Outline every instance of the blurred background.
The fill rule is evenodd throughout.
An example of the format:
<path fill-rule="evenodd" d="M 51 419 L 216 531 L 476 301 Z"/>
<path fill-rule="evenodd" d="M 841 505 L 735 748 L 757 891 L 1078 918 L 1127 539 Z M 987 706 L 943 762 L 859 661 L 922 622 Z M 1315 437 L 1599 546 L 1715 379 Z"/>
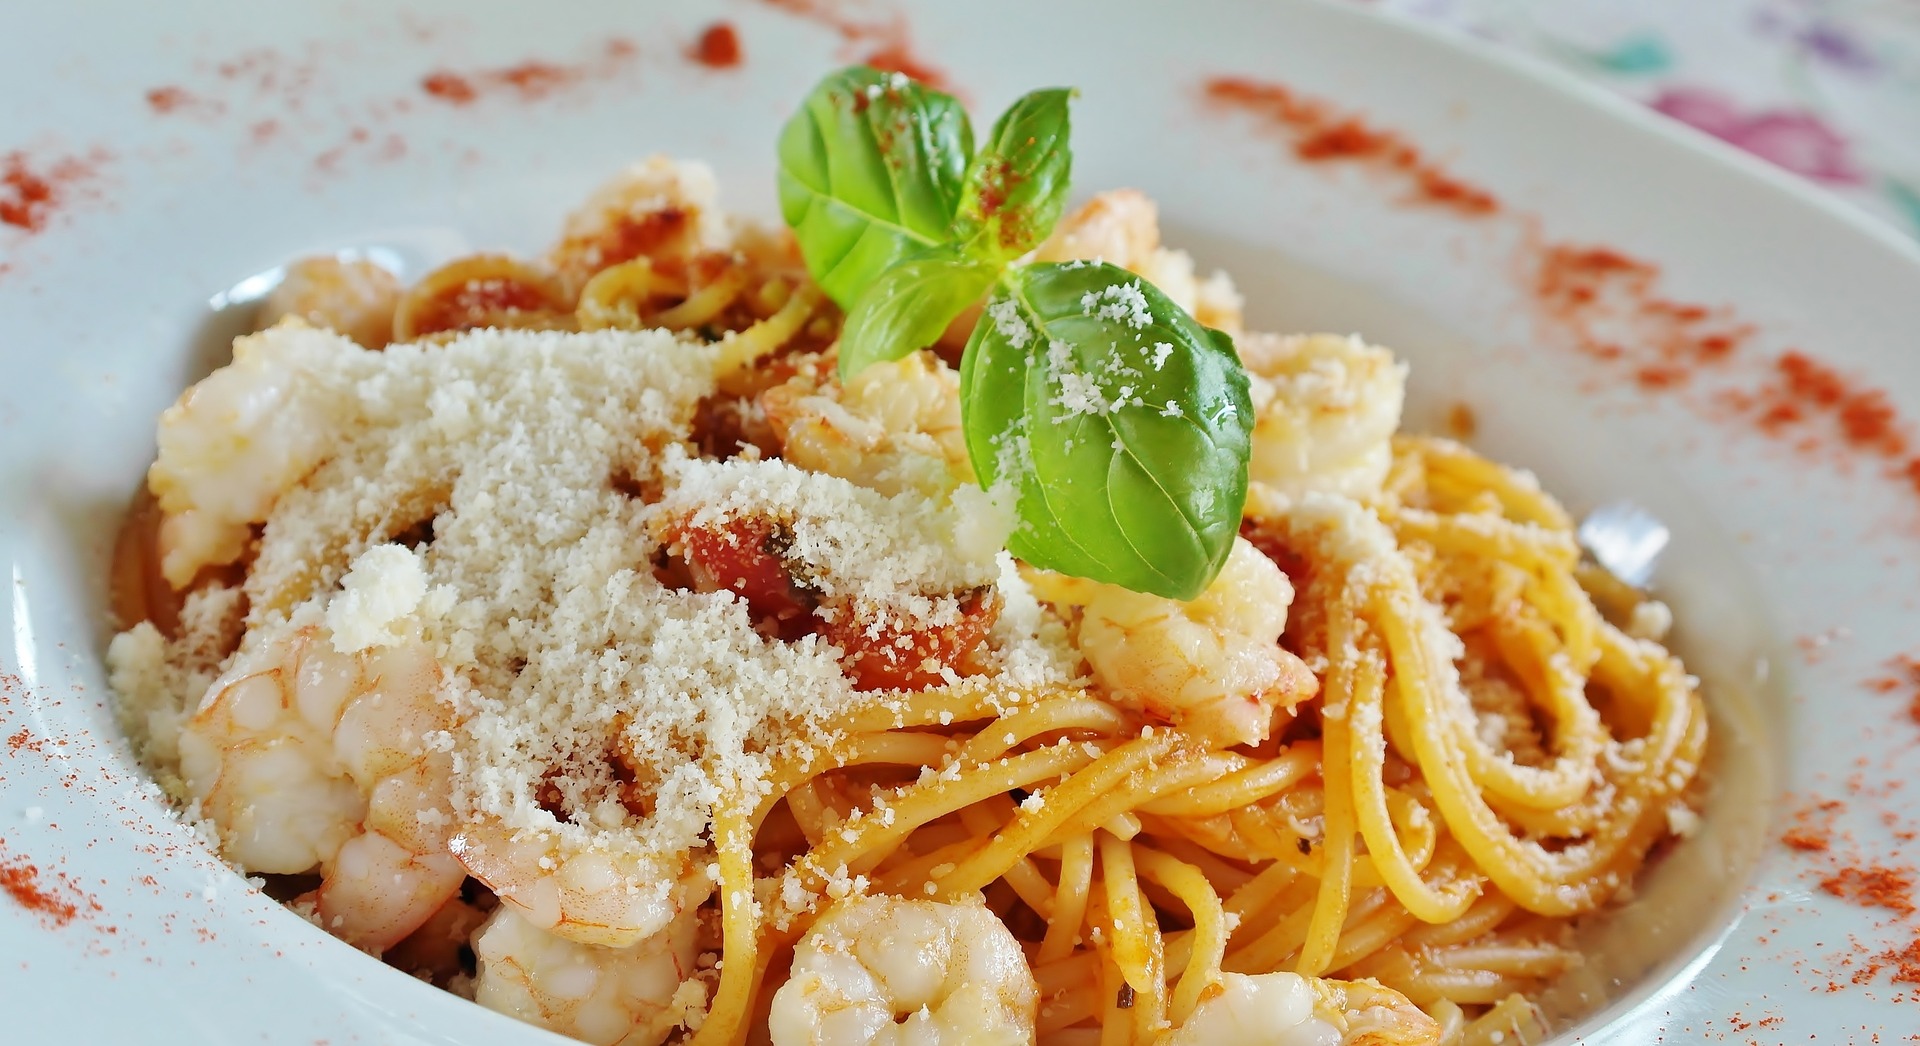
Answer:
<path fill-rule="evenodd" d="M 1920 238 L 1920 0 L 1353 0 L 1370 7 L 1492 41 L 1551 63 L 1783 167 Z"/>

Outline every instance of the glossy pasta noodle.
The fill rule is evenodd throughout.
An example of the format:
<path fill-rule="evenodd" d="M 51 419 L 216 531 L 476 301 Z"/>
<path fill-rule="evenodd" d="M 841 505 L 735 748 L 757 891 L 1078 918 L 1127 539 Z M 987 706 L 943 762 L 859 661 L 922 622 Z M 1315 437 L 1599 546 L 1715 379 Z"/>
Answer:
<path fill-rule="evenodd" d="M 348 941 L 491 1007 L 591 1042 L 1502 1043 L 1539 1041 L 1548 1032 L 1528 997 L 1575 962 L 1570 925 L 1627 889 L 1655 847 L 1689 825 L 1707 726 L 1692 679 L 1646 627 L 1658 605 L 1582 565 L 1567 514 L 1528 477 L 1445 440 L 1397 434 L 1404 367 L 1356 338 L 1247 334 L 1231 286 L 1160 245 L 1152 205 L 1137 193 L 1103 193 L 1061 224 L 1042 257 L 1102 256 L 1148 276 L 1207 323 L 1234 332 L 1255 382 L 1254 480 L 1240 539 L 1214 586 L 1186 605 L 1020 566 L 928 596 L 935 609 L 918 625 L 867 621 L 798 565 L 803 537 L 782 518 L 683 506 L 650 536 L 661 590 L 732 593 L 764 636 L 834 657 L 860 698 L 833 712 L 832 743 L 765 748 L 754 777 L 710 794 L 665 930 L 643 932 L 611 869 L 545 850 L 531 866 L 503 856 L 522 833 L 446 801 L 476 771 L 456 757 L 473 704 L 332 698 L 358 740 L 298 722 L 294 711 L 248 712 L 249 686 L 335 672 L 378 694 L 432 693 L 455 673 L 420 646 L 379 634 L 346 655 L 349 614 L 300 609 L 392 595 L 355 583 L 373 560 L 462 539 L 430 522 L 444 489 L 310 549 L 313 567 L 278 569 L 275 497 L 208 528 L 209 495 L 184 512 L 181 418 L 162 421 L 162 461 L 122 532 L 114 579 L 125 632 L 112 654 L 126 720 L 158 773 L 221 838 L 226 856 Z M 577 214 L 548 258 L 465 257 L 405 288 L 363 263 L 295 263 L 262 322 L 297 316 L 391 353 L 459 351 L 470 328 L 619 332 L 665 328 L 708 353 L 712 381 L 677 437 L 690 461 L 783 463 L 870 491 L 877 505 L 950 497 L 972 479 L 958 435 L 949 343 L 841 385 L 830 374 L 838 318 L 784 239 L 720 215 L 703 169 L 654 160 L 613 183 Z M 527 800 L 618 828 L 664 809 L 672 767 L 616 750 L 594 754 L 603 802 L 591 815 L 563 772 Z M 264 743 L 335 747 L 306 781 L 312 806 L 249 794 L 237 752 Z M 264 856 L 242 836 L 339 802 L 346 839 Z M 1024 677 L 996 670 L 992 648 L 1015 615 L 1067 670 Z M 370 878 L 401 858 L 418 896 L 369 905 Z M 612 483 L 643 504 L 675 503 L 639 468 Z M 605 735 L 617 750 L 647 707 L 613 708 Z M 283 490 L 319 485 L 333 466 L 311 461 Z"/>

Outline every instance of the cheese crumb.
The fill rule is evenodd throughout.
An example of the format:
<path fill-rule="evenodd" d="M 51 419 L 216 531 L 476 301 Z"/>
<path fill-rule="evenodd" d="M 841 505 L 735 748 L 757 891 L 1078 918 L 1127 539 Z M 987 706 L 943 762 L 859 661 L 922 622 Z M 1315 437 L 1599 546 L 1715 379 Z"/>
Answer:
<path fill-rule="evenodd" d="M 1017 305 L 1010 299 L 999 299 L 989 304 L 985 311 L 994 324 L 997 332 L 1007 339 L 1015 349 L 1023 349 L 1033 338 L 1032 330 L 1021 316 Z"/>
<path fill-rule="evenodd" d="M 1665 812 L 1669 830 L 1673 835 L 1683 838 L 1691 837 L 1699 830 L 1701 819 L 1698 813 L 1682 802 L 1676 801 L 1668 806 Z"/>
<path fill-rule="evenodd" d="M 1635 606 L 1625 629 L 1628 634 L 1637 639 L 1659 642 L 1665 639 L 1673 625 L 1673 616 L 1667 604 L 1657 599 L 1645 599 Z"/>
<path fill-rule="evenodd" d="M 325 619 L 335 649 L 343 655 L 396 644 L 409 638 L 405 629 L 396 627 L 410 622 L 427 595 L 427 576 L 418 557 L 412 551 L 395 544 L 382 544 L 369 549 L 357 559 L 342 580 L 342 590 L 328 602 Z"/>
<path fill-rule="evenodd" d="M 1152 317 L 1139 280 L 1124 284 L 1113 284 L 1096 291 L 1090 291 L 1082 295 L 1080 302 L 1085 313 L 1104 319 L 1122 322 L 1135 329 L 1142 329 L 1152 324 Z"/>

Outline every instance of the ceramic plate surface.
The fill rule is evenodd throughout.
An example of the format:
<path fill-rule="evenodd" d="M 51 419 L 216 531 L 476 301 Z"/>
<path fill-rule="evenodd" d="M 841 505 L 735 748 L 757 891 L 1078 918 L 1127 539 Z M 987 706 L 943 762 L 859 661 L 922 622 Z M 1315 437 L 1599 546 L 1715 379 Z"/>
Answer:
<path fill-rule="evenodd" d="M 1714 785 L 1701 832 L 1669 853 L 1628 906 L 1589 927 L 1591 960 L 1549 999 L 1570 1017 L 1566 1042 L 1893 1042 L 1920 1027 L 1920 1006 L 1875 955 L 1915 942 L 1900 910 L 1848 902 L 1850 868 L 1899 875 L 1910 834 L 1896 783 L 1920 767 L 1920 730 L 1887 663 L 1920 639 L 1920 509 L 1898 415 L 1920 407 L 1920 251 L 1744 157 L 1533 66 L 1350 9 L 1305 2 L 979 3 L 886 7 L 726 4 L 193 3 L 22 6 L 0 36 L 0 219 L 0 323 L 0 671 L 0 878 L 45 897 L 37 910 L 0 898 L 0 1003 L 9 1043 L 118 1041 L 451 1043 L 556 1041 L 367 960 L 253 891 L 166 813 L 111 724 L 103 668 L 106 563 L 118 514 L 153 453 L 153 419 L 187 384 L 221 361 L 243 303 L 284 259 L 314 251 L 366 251 L 412 275 L 475 248 L 543 249 L 566 211 L 624 163 L 656 151 L 709 160 L 733 209 L 773 219 L 774 134 L 797 98 L 831 65 L 902 47 L 947 75 L 983 122 L 1029 86 L 1077 84 L 1075 181 L 1080 191 L 1135 185 L 1159 199 L 1168 239 L 1237 277 L 1256 329 L 1360 331 L 1413 362 L 1409 426 L 1434 430 L 1469 407 L 1479 449 L 1533 470 L 1576 511 L 1631 497 L 1673 528 L 1657 583 L 1681 622 L 1675 639 L 1714 705 Z M 1421 150 L 1303 163 L 1296 129 L 1206 98 L 1204 84 L 1223 75 L 1277 82 L 1333 107 L 1295 115 L 1309 124 L 1353 112 Z M 721 18 L 738 27 L 745 62 L 715 70 L 684 57 L 700 30 Z M 424 89 L 436 71 L 463 77 L 470 100 Z M 32 174 L 52 174 L 51 200 L 20 196 Z"/>

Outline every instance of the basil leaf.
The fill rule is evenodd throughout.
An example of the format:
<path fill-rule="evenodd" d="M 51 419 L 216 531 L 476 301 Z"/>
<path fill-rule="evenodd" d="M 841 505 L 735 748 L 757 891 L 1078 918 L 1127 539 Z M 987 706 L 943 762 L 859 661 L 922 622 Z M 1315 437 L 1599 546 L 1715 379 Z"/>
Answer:
<path fill-rule="evenodd" d="M 983 485 L 1016 484 L 1020 523 L 1009 541 L 1012 552 L 1035 565 L 1170 598 L 1193 599 L 1215 578 L 1232 546 L 1244 505 L 1253 416 L 1247 378 L 1228 336 L 1205 328 L 1149 283 L 1111 264 L 1035 264 L 1009 271 L 1001 280 L 968 344 L 961 372 L 963 423 L 971 459 Z"/>
<path fill-rule="evenodd" d="M 933 344 L 960 313 L 981 298 L 999 273 L 999 267 L 966 256 L 956 244 L 926 249 L 885 270 L 863 294 L 847 318 L 839 341 L 839 373 L 844 381 L 873 362 L 898 359 L 918 349 Z"/>
<path fill-rule="evenodd" d="M 1075 92 L 1064 87 L 1032 91 L 1017 101 L 997 120 L 987 141 L 968 167 L 956 225 L 956 233 L 979 256 L 1007 261 L 1029 252 L 1048 236 L 1063 210 L 1071 176 L 1069 103 Z"/>
<path fill-rule="evenodd" d="M 829 75 L 817 85 L 783 129 L 778 147 L 778 189 L 784 219 L 794 229 L 803 258 L 816 282 L 842 309 L 850 309 L 871 280 L 912 251 L 949 240 L 967 161 L 973 147 L 971 126 L 963 106 L 954 98 L 906 78 L 865 67 L 852 67 Z"/>

